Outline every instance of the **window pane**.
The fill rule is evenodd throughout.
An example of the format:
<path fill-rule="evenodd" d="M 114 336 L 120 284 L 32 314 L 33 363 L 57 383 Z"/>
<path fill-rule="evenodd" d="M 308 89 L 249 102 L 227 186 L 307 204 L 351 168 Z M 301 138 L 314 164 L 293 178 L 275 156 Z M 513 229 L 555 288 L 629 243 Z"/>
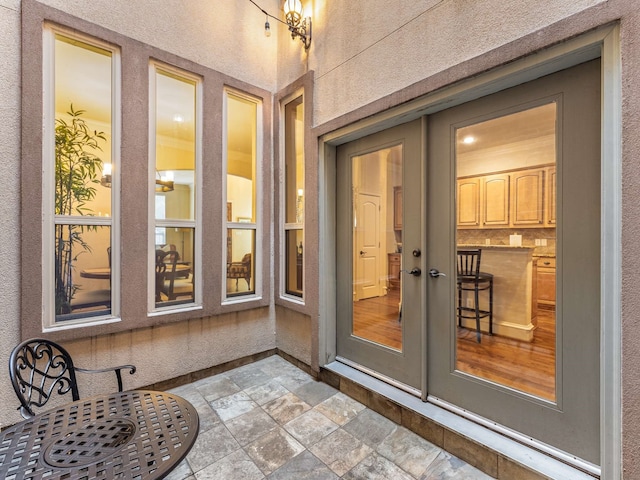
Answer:
<path fill-rule="evenodd" d="M 54 271 L 52 288 L 54 296 L 55 322 L 96 315 L 107 315 L 111 313 L 111 270 L 110 266 L 112 201 L 111 174 L 114 167 L 112 153 L 113 54 L 108 50 L 54 33 L 53 71 L 54 89 L 53 93 L 55 152 L 54 158 L 50 160 L 54 170 L 54 222 L 53 257 Z"/>
<path fill-rule="evenodd" d="M 255 270 L 253 258 L 255 258 L 255 230 L 249 229 L 228 229 L 227 246 L 227 296 L 251 294 L 255 292 L 254 274 Z"/>
<path fill-rule="evenodd" d="M 298 224 L 303 222 L 304 206 L 304 142 L 303 111 L 302 96 L 284 106 L 285 107 L 285 197 L 286 223 L 294 223 Z"/>
<path fill-rule="evenodd" d="M 156 76 L 156 163 L 155 167 L 156 193 L 156 218 L 194 220 L 196 137 L 196 83 L 157 71 Z M 162 215 L 158 216 L 159 209 Z"/>
<path fill-rule="evenodd" d="M 557 400 L 555 367 L 556 351 L 556 182 L 556 103 L 550 103 L 459 128 L 456 132 L 457 202 L 457 259 L 458 273 L 455 322 L 457 326 L 456 369 L 475 376 L 551 401 Z"/>
<path fill-rule="evenodd" d="M 156 231 L 156 238 L 163 238 L 167 243 L 156 245 L 156 266 L 155 270 L 156 280 L 155 294 L 156 298 L 155 303 L 156 307 L 185 303 L 190 303 L 194 301 L 194 242 L 195 228 L 177 228 L 171 227 L 167 228 L 159 227 Z"/>
<path fill-rule="evenodd" d="M 255 222 L 255 184 L 257 132 L 257 104 L 233 95 L 227 94 L 227 201 L 233 204 L 233 215 L 231 221 L 235 222 L 244 221 Z"/>
<path fill-rule="evenodd" d="M 105 314 L 111 313 L 111 262 L 110 227 L 72 224 L 68 225 L 55 225 L 55 303 L 56 321 L 66 320 L 82 316 L 87 316 L 86 312 Z"/>
<path fill-rule="evenodd" d="M 286 273 L 285 277 L 286 287 L 286 293 L 297 296 L 302 297 L 303 291 L 303 230 L 288 230 L 286 233 L 285 251 L 286 259 Z"/>
<path fill-rule="evenodd" d="M 60 215 L 86 215 L 111 216 L 111 194 L 110 177 L 101 183 L 104 169 L 112 168 L 111 152 L 112 120 L 112 56 L 110 52 L 56 34 L 55 41 L 55 177 L 55 214 Z"/>

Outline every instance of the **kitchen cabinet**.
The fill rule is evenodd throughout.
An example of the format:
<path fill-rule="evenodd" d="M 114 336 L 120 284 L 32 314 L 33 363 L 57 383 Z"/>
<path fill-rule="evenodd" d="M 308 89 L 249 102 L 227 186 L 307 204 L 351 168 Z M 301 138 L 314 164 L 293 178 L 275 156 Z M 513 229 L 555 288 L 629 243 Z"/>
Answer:
<path fill-rule="evenodd" d="M 552 227 L 556 227 L 556 193 L 557 183 L 556 166 L 552 167 L 547 167 L 545 170 L 546 179 L 545 194 L 544 194 L 546 210 L 545 226 Z"/>
<path fill-rule="evenodd" d="M 398 186 L 393 187 L 393 204 L 394 208 L 393 212 L 394 230 L 397 231 L 401 231 L 403 223 L 403 206 L 402 187 Z"/>
<path fill-rule="evenodd" d="M 480 189 L 481 181 L 480 177 L 471 177 L 457 180 L 457 223 L 459 227 L 469 227 L 480 228 Z"/>
<path fill-rule="evenodd" d="M 396 289 L 400 288 L 400 281 L 401 259 L 401 253 L 388 253 L 388 273 L 389 285 L 390 289 Z"/>
<path fill-rule="evenodd" d="M 496 174 L 484 177 L 482 183 L 482 218 L 481 220 L 483 228 L 500 226 L 505 227 L 509 226 L 510 174 Z"/>
<path fill-rule="evenodd" d="M 555 257 L 539 257 L 537 264 L 536 282 L 537 296 L 537 303 L 540 308 L 555 309 L 556 299 L 556 261 Z"/>
<path fill-rule="evenodd" d="M 555 227 L 556 219 L 556 170 L 554 166 L 499 172 L 494 174 L 462 178 L 457 179 L 457 227 L 462 229 L 517 228 L 528 228 Z"/>
<path fill-rule="evenodd" d="M 543 226 L 543 193 L 544 169 L 533 169 L 514 172 L 512 175 L 512 188 L 511 203 L 512 211 L 511 226 L 515 227 L 528 226 Z"/>

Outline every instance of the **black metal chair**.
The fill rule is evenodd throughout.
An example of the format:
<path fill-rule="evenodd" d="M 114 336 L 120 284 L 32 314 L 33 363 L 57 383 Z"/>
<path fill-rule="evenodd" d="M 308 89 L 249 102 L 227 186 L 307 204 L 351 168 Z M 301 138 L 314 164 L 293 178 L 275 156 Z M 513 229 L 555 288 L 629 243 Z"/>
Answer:
<path fill-rule="evenodd" d="M 54 394 L 64 395 L 71 392 L 73 402 L 80 399 L 76 377 L 76 372 L 87 373 L 101 373 L 114 371 L 116 375 L 118 384 L 118 391 L 123 392 L 121 370 L 129 370 L 130 375 L 136 372 L 136 367 L 132 365 L 125 365 L 95 370 L 91 370 L 75 367 L 69 353 L 61 346 L 49 340 L 37 338 L 24 341 L 14 348 L 9 358 L 9 369 L 11 382 L 21 404 L 18 408 L 25 419 L 35 415 L 34 407 L 43 407 Z"/>
<path fill-rule="evenodd" d="M 493 274 L 480 272 L 481 258 L 481 249 L 466 249 L 457 251 L 457 288 L 458 294 L 457 313 L 458 325 L 462 326 L 462 319 L 475 319 L 477 340 L 480 344 L 481 336 L 480 319 L 489 317 L 489 335 L 493 335 Z M 480 308 L 479 299 L 479 291 L 489 291 L 489 310 L 484 310 Z M 473 292 L 473 307 L 463 305 L 463 292 Z"/>

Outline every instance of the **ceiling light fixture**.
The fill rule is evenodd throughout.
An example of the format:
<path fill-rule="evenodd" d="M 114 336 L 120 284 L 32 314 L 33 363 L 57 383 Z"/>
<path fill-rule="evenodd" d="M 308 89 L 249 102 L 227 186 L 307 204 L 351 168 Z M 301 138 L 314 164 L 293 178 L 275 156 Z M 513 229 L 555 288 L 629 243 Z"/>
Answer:
<path fill-rule="evenodd" d="M 170 192 L 174 190 L 174 181 L 171 179 L 162 177 L 159 171 L 156 169 L 155 190 L 157 192 L 162 193 L 166 192 Z"/>
<path fill-rule="evenodd" d="M 283 21 L 267 12 L 263 9 L 253 0 L 248 0 L 253 4 L 263 13 L 266 15 L 265 30 L 265 36 L 270 37 L 270 25 L 268 19 L 272 18 L 277 21 L 286 25 L 291 34 L 292 39 L 299 38 L 304 45 L 305 49 L 309 49 L 311 42 L 311 34 L 312 26 L 310 17 L 304 17 L 304 9 L 300 0 L 285 0 L 283 6 L 286 21 Z"/>
<path fill-rule="evenodd" d="M 161 177 L 159 172 L 156 169 L 155 190 L 157 192 L 170 192 L 174 190 L 174 181 L 169 178 L 165 178 Z M 112 165 L 109 163 L 103 163 L 103 169 L 102 176 L 100 180 L 100 183 L 103 187 L 110 188 L 112 187 Z"/>

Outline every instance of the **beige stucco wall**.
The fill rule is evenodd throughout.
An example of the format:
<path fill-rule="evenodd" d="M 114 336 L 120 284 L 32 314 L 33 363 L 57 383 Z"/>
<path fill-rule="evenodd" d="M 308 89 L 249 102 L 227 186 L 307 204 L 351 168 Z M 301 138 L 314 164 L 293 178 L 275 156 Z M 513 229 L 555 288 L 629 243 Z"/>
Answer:
<path fill-rule="evenodd" d="M 394 92 L 466 60 L 479 56 L 511 41 L 603 1 L 599 0 L 547 0 L 542 2 L 534 0 L 485 0 L 478 2 L 459 0 L 431 0 L 416 2 L 378 0 L 370 2 L 334 2 L 326 0 L 315 0 L 314 15 L 317 19 L 314 33 L 317 37 L 310 53 L 308 67 L 316 72 L 315 123 L 320 124 Z"/>
<path fill-rule="evenodd" d="M 312 323 L 309 316 L 281 306 L 276 306 L 276 321 L 277 335 L 276 344 L 278 349 L 294 357 L 308 365 L 312 365 L 312 351 L 311 347 L 312 329 Z"/>
<path fill-rule="evenodd" d="M 237 85 L 244 83 L 267 91 L 274 91 L 276 81 L 275 57 L 277 41 L 265 42 L 262 33 L 265 17 L 248 2 L 220 2 L 214 6 L 209 2 L 163 2 L 161 12 L 157 2 L 79 2 L 60 1 L 43 3 L 140 41 L 148 43 L 234 79 Z M 135 376 L 125 378 L 126 389 L 153 384 L 275 348 L 275 315 L 269 306 L 211 316 L 193 313 L 196 318 L 158 325 L 62 342 L 72 353 L 77 364 L 88 368 L 127 363 L 135 364 L 138 370 Z M 29 293 L 16 288 L 21 278 L 20 190 L 21 140 L 21 1 L 0 0 L 0 85 L 2 89 L 0 107 L 0 161 L 6 174 L 0 178 L 0 207 L 4 225 L 0 234 L 2 257 L 0 268 L 3 278 L 16 279 L 16 284 L 2 281 L 0 304 L 3 320 L 0 324 L 0 366 L 5 370 L 0 379 L 0 428 L 19 420 L 16 398 L 6 373 L 9 352 L 19 342 L 23 323 L 20 298 Z M 113 383 L 111 378 L 98 380 L 83 375 L 81 389 L 83 395 L 104 390 L 105 382 Z M 269 166 L 272 153 L 269 147 L 264 153 Z M 272 245 L 266 241 L 266 259 L 272 258 L 268 252 Z M 267 0 L 264 5 L 277 5 L 277 0 Z M 205 276 L 215 277 L 213 272 L 205 272 Z M 267 287 L 267 302 L 271 295 Z M 267 168 L 267 180 L 271 171 Z M 265 110 L 270 113 L 270 104 Z"/>
<path fill-rule="evenodd" d="M 640 169 L 638 163 L 640 156 L 640 19 L 637 0 L 512 0 L 426 0 L 418 3 L 399 0 L 371 0 L 367 2 L 313 1 L 314 40 L 306 53 L 298 40 L 292 42 L 285 30 L 270 22 L 274 34 L 267 40 L 262 33 L 265 17 L 249 2 L 194 0 L 141 1 L 115 0 L 44 0 L 47 4 L 274 93 L 309 71 L 315 70 L 313 125 L 341 125 L 414 97 L 418 93 L 460 80 L 528 53 L 526 45 L 517 44 L 520 38 L 529 35 L 527 41 L 534 50 L 621 18 L 623 86 L 622 259 L 622 318 L 623 442 L 625 478 L 640 478 L 640 401 L 640 296 L 637 289 L 640 284 Z M 279 307 L 204 318 L 70 342 L 68 346 L 80 363 L 90 367 L 116 363 L 135 363 L 140 372 L 127 380 L 127 387 L 145 385 L 278 346 L 308 364 L 316 362 L 313 352 L 318 333 L 317 312 L 307 315 Z M 0 276 L 4 279 L 16 279 L 16 284 L 1 282 L 0 371 L 7 362 L 8 353 L 20 336 L 20 295 L 27 294 L 16 289 L 20 276 L 19 181 L 20 147 L 20 0 L 0 0 L 0 160 L 5 174 L 0 177 L 0 212 L 2 216 Z M 14 397 L 6 375 L 0 373 L 0 427 L 18 420 Z M 260 0 L 261 7 L 273 12 L 280 11 L 280 0 Z M 312 157 L 310 167 L 318 168 Z"/>
<path fill-rule="evenodd" d="M 19 340 L 20 288 L 15 288 L 20 277 L 20 257 L 19 253 L 20 225 L 18 201 L 20 188 L 20 110 L 20 2 L 16 0 L 0 0 L 0 165 L 5 174 L 0 176 L 0 216 L 4 225 L 0 230 L 0 277 L 8 281 L 0 282 L 0 310 L 2 319 L 0 321 L 0 406 L 16 405 L 15 395 L 8 380 L 7 369 L 8 353 Z M 0 411 L 0 426 L 17 419 L 13 413 L 13 408 L 3 407 Z"/>
<path fill-rule="evenodd" d="M 271 21 L 273 33 L 269 39 L 263 35 L 265 15 L 248 1 L 172 0 L 135 0 L 101 0 L 88 2 L 84 0 L 45 0 L 41 3 L 61 10 L 132 38 L 193 61 L 259 87 L 274 91 L 275 84 L 278 25 Z M 266 10 L 274 12 L 278 10 L 278 0 L 262 0 L 258 3 Z"/>

